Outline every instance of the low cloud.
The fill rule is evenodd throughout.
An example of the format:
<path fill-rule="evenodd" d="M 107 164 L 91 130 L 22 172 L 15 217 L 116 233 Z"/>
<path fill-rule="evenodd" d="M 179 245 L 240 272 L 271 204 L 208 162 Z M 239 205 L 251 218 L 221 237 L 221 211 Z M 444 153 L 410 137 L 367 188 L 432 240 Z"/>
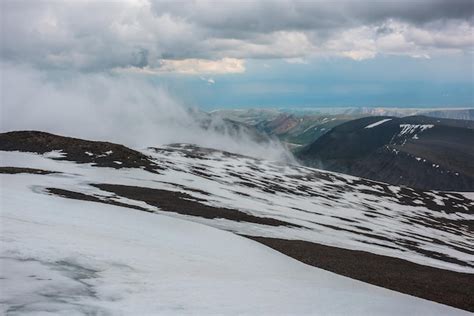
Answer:
<path fill-rule="evenodd" d="M 151 83 L 140 77 L 86 73 L 57 72 L 52 79 L 52 74 L 36 70 L 28 66 L 1 64 L 2 77 L 9 79 L 1 81 L 2 100 L 1 113 L 1 131 L 24 130 L 36 130 L 89 139 L 110 141 L 124 144 L 136 148 L 174 143 L 190 143 L 266 159 L 275 160 L 287 159 L 291 156 L 278 141 L 258 138 L 247 129 L 230 125 L 220 119 L 212 117 L 195 109 L 190 109 L 171 96 L 167 90 Z"/>
<path fill-rule="evenodd" d="M 245 70 L 244 61 L 240 59 L 230 58 L 223 58 L 223 59 L 214 61 L 214 60 L 191 59 L 177 60 L 161 60 L 160 71 L 165 72 L 173 72 L 187 74 L 222 74 L 243 73 Z"/>
<path fill-rule="evenodd" d="M 206 75 L 213 74 L 217 75 L 242 73 L 245 72 L 245 67 L 244 60 L 232 58 L 224 58 L 220 60 L 193 59 L 173 60 L 160 60 L 159 67 L 151 67 L 147 66 L 143 67 L 135 67 L 135 66 L 123 68 L 117 68 L 113 69 L 114 72 L 123 73 L 155 74 L 172 73 L 177 73 L 191 75 Z"/>
<path fill-rule="evenodd" d="M 208 83 L 209 85 L 214 84 L 215 84 L 215 80 L 212 78 L 208 78 L 201 76 L 200 79 Z"/>

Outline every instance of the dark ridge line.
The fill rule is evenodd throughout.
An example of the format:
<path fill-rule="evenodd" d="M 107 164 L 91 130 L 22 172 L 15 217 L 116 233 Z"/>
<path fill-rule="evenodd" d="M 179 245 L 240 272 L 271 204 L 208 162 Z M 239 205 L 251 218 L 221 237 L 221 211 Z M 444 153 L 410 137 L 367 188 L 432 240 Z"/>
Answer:
<path fill-rule="evenodd" d="M 458 272 L 422 265 L 398 258 L 375 254 L 363 251 L 345 249 L 299 240 L 288 240 L 276 238 L 241 235 L 258 242 L 297 260 L 306 264 L 374 285 L 454 307 L 474 313 L 474 274 Z"/>

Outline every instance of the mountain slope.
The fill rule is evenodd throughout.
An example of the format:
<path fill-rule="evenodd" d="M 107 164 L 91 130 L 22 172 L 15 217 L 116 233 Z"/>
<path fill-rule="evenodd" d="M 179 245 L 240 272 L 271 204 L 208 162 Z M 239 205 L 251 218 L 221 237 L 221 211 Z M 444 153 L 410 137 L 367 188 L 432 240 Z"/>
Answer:
<path fill-rule="evenodd" d="M 332 115 L 319 113 L 314 111 L 302 112 L 292 112 L 268 109 L 250 109 L 246 110 L 219 110 L 211 112 L 211 116 L 233 120 L 254 127 L 262 133 L 277 137 L 291 148 L 297 148 L 300 146 L 308 144 L 327 132 L 333 127 L 353 119 L 360 117 L 362 115 L 340 114 Z"/>
<path fill-rule="evenodd" d="M 423 189 L 428 189 L 462 191 L 474 191 L 474 122 L 431 118 L 419 116 L 401 118 L 389 117 L 368 117 L 348 122 L 336 127 L 328 133 L 314 142 L 298 153 L 298 157 L 304 164 L 398 185 L 406 185 Z"/>
<path fill-rule="evenodd" d="M 121 157 L 125 147 L 115 146 L 112 154 L 108 148 L 91 151 L 99 143 L 66 138 L 50 134 L 45 137 L 34 137 L 40 132 L 14 132 L 0 135 L 2 203 L 8 213 L 2 213 L 16 235 L 15 223 L 24 220 L 41 223 L 41 212 L 34 212 L 36 201 L 16 209 L 3 201 L 21 201 L 24 194 L 47 200 L 62 201 L 64 206 L 54 208 L 54 214 L 61 215 L 66 207 L 87 204 L 89 209 L 96 205 L 126 208 L 130 211 L 162 214 L 203 224 L 247 236 L 304 262 L 339 274 L 441 303 L 472 311 L 474 307 L 470 294 L 474 289 L 474 250 L 472 246 L 474 221 L 474 202 L 469 194 L 424 191 L 389 185 L 349 176 L 292 165 L 279 164 L 216 150 L 181 144 L 137 151 L 149 165 L 114 169 L 108 166 L 125 165 L 126 161 L 114 160 L 116 156 Z M 90 161 L 78 160 L 80 149 L 89 152 Z M 16 181 L 22 182 L 21 192 L 8 191 Z M 38 142 L 29 141 L 32 137 L 40 140 L 40 148 L 55 149 L 49 153 L 38 149 Z M 64 215 L 74 223 L 81 212 Z M 197 255 L 196 260 L 206 262 L 205 257 Z M 128 220 L 116 219 L 124 225 L 128 225 Z M 108 212 L 105 216 L 112 221 L 113 215 Z M 51 143 L 61 143 L 60 147 L 52 147 Z M 4 240 L 10 244 L 17 237 Z M 22 213 L 22 209 L 29 209 L 28 213 Z M 136 229 L 132 222 L 129 229 Z M 96 215 L 90 214 L 92 222 Z"/>
<path fill-rule="evenodd" d="M 463 315 L 462 311 L 362 283 L 305 265 L 256 243 L 232 234 L 194 223 L 160 215 L 137 212 L 126 208 L 87 202 L 76 203 L 29 189 L 31 185 L 40 186 L 48 182 L 62 182 L 37 175 L 2 175 L 1 180 L 9 183 L 0 190 L 2 205 L 2 254 L 1 259 L 2 311 L 10 315 L 51 313 L 55 314 L 102 315 L 133 314 L 138 315 L 181 314 L 306 314 L 310 313 L 363 315 L 368 313 L 387 314 L 408 313 L 423 313 L 433 315 Z"/>
<path fill-rule="evenodd" d="M 269 121 L 260 122 L 256 127 L 268 134 L 277 136 L 281 140 L 287 143 L 297 145 L 305 145 L 309 143 L 328 132 L 332 128 L 347 121 L 355 118 L 356 117 L 341 115 L 332 116 L 326 115 L 304 115 L 298 116 L 293 114 L 281 113 L 279 116 Z"/>
<path fill-rule="evenodd" d="M 474 121 L 474 109 L 445 109 L 443 110 L 436 110 L 428 112 L 423 112 L 423 115 L 432 117 L 441 118 L 451 119 L 468 120 Z"/>

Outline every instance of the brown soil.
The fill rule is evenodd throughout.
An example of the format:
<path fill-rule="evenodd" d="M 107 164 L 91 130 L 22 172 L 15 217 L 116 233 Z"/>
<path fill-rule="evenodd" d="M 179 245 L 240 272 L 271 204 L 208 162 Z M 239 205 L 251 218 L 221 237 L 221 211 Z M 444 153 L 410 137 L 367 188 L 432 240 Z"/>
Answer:
<path fill-rule="evenodd" d="M 100 203 L 109 204 L 117 206 L 130 208 L 148 212 L 153 212 L 145 208 L 139 206 L 126 204 L 109 199 L 105 198 L 101 199 L 92 195 L 82 194 L 84 193 L 77 192 L 56 188 L 46 188 L 46 191 L 51 194 L 66 198 L 74 199 L 76 200 L 96 202 Z"/>
<path fill-rule="evenodd" d="M 58 172 L 45 170 L 31 168 L 11 167 L 0 167 L 0 174 L 17 174 L 21 173 L 36 174 L 42 175 L 56 173 Z"/>
<path fill-rule="evenodd" d="M 120 185 L 106 184 L 94 184 L 94 186 L 102 190 L 110 192 L 123 197 L 144 202 L 152 206 L 159 207 L 161 211 L 169 212 L 211 219 L 221 218 L 239 222 L 247 222 L 273 226 L 285 226 L 300 227 L 300 226 L 272 218 L 258 217 L 238 210 L 212 206 L 201 203 L 205 200 L 195 198 L 185 193 L 172 191 Z M 57 195 L 67 198 L 88 201 L 110 204 L 132 208 L 150 212 L 149 210 L 138 206 L 121 203 L 110 199 L 100 199 L 92 195 L 87 195 L 82 193 L 55 188 L 47 188 L 48 192 Z"/>
<path fill-rule="evenodd" d="M 261 237 L 245 236 L 251 239 L 255 240 L 304 263 L 355 279 L 386 288 L 411 295 L 469 311 L 474 312 L 474 274 L 462 273 L 421 265 L 404 260 L 360 251 L 338 248 L 305 241 Z"/>
<path fill-rule="evenodd" d="M 259 217 L 234 209 L 211 206 L 203 203 L 205 200 L 197 198 L 185 193 L 180 192 L 122 185 L 106 184 L 95 184 L 96 187 L 102 190 L 110 192 L 126 198 L 145 202 L 150 205 L 158 207 L 163 211 L 178 213 L 185 215 L 196 216 L 211 219 L 218 218 L 222 218 L 234 221 L 255 223 L 264 225 L 275 226 L 285 226 L 300 227 L 297 225 L 271 218 Z"/>

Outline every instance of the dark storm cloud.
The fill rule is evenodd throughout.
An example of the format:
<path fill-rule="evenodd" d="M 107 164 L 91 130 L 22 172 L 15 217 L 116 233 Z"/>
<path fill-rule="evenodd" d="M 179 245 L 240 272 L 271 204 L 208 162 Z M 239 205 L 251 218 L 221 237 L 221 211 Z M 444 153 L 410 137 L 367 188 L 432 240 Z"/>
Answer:
<path fill-rule="evenodd" d="M 355 1 L 351 0 L 321 1 L 304 1 L 272 0 L 250 1 L 201 1 L 193 2 L 182 0 L 178 1 L 156 0 L 151 2 L 154 12 L 159 15 L 167 12 L 185 19 L 198 25 L 206 27 L 214 31 L 230 30 L 241 32 L 270 32 L 286 30 L 312 30 L 349 27 L 380 22 L 390 18 L 402 20 L 415 24 L 421 24 L 440 19 L 449 19 L 472 20 L 474 13 L 474 0 L 422 0 L 408 1 L 404 0 L 374 1 Z"/>

